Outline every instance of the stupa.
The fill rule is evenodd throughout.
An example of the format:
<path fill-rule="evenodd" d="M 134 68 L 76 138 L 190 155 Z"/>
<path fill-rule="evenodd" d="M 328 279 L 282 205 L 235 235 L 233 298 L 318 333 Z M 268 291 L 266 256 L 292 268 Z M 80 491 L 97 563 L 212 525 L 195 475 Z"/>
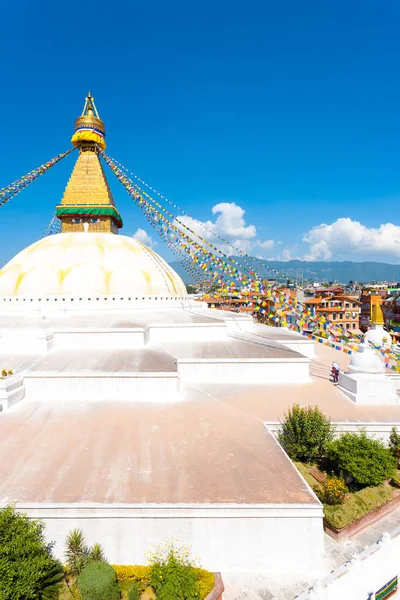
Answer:
<path fill-rule="evenodd" d="M 365 334 L 364 339 L 375 346 L 380 347 L 387 348 L 391 348 L 392 344 L 392 340 L 390 334 L 384 328 L 384 320 L 381 305 L 375 300 L 371 307 L 371 326 Z"/>
<path fill-rule="evenodd" d="M 181 279 L 161 257 L 148 247 L 131 237 L 117 235 L 122 225 L 122 219 L 117 209 L 99 158 L 99 151 L 105 147 L 105 127 L 98 114 L 90 92 L 86 99 L 82 115 L 76 119 L 72 142 L 78 149 L 79 155 L 61 202 L 56 209 L 56 214 L 61 222 L 61 233 L 46 237 L 33 244 L 14 257 L 0 272 L 0 296 L 7 297 L 14 303 L 21 297 L 31 296 L 36 298 L 66 295 L 72 297 L 85 295 L 89 296 L 110 295 L 127 296 L 140 294 L 145 295 L 186 296 L 186 289 Z"/>
<path fill-rule="evenodd" d="M 72 140 L 80 153 L 57 211 L 62 230 L 27 247 L 0 270 L 0 367 L 14 370 L 14 374 L 0 380 L 0 454 L 7 459 L 0 461 L 0 504 L 16 501 L 18 508 L 45 521 L 47 538 L 56 542 L 55 553 L 63 560 L 64 538 L 73 526 L 83 529 L 88 542 L 101 541 L 110 562 L 121 564 L 140 564 L 151 545 L 174 537 L 190 545 L 208 569 L 228 571 L 258 571 L 295 576 L 319 571 L 323 555 L 322 505 L 296 470 L 262 420 L 219 399 L 222 385 L 247 391 L 249 386 L 272 385 L 279 396 L 279 385 L 310 384 L 310 341 L 285 331 L 279 339 L 271 339 L 270 327 L 255 325 L 249 315 L 215 311 L 187 295 L 183 281 L 159 255 L 140 242 L 118 233 L 123 225 L 99 158 L 105 143 L 105 128 L 89 93 L 81 116 L 77 119 Z"/>

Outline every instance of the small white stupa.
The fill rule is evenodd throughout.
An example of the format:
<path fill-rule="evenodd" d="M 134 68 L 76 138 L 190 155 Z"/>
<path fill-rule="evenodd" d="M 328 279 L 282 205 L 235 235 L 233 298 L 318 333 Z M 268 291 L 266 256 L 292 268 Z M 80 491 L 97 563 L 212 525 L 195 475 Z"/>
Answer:
<path fill-rule="evenodd" d="M 379 356 L 371 347 L 366 339 L 359 347 L 358 352 L 353 353 L 348 367 L 348 371 L 339 375 L 338 388 L 352 400 L 357 403 L 362 404 L 380 404 L 382 405 L 398 403 L 398 398 L 396 394 L 396 383 L 385 374 L 385 367 Z"/>
<path fill-rule="evenodd" d="M 390 334 L 384 328 L 384 320 L 381 306 L 375 301 L 375 297 L 371 297 L 371 325 L 364 337 L 366 341 L 373 345 L 382 347 L 386 349 L 392 347 L 392 340 Z"/>
<path fill-rule="evenodd" d="M 384 367 L 378 355 L 372 349 L 368 342 L 364 341 L 359 347 L 358 352 L 353 353 L 348 367 L 348 371 L 353 374 L 358 374 L 362 373 L 367 374 L 380 374 L 384 373 Z"/>

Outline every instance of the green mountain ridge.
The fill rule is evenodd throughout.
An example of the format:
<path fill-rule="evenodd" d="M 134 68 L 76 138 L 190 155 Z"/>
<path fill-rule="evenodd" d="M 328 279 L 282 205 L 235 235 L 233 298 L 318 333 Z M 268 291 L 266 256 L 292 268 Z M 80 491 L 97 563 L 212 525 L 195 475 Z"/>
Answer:
<path fill-rule="evenodd" d="M 347 284 L 351 281 L 356 281 L 360 283 L 366 283 L 376 281 L 400 281 L 400 265 L 386 263 L 372 262 L 333 261 L 331 262 L 310 262 L 298 260 L 282 261 L 270 261 L 260 260 L 259 263 L 250 262 L 262 276 L 267 276 L 271 278 L 275 276 L 274 270 L 279 272 L 291 278 L 318 281 L 322 282 L 337 281 Z M 175 261 L 169 264 L 181 277 L 185 283 L 193 283 L 193 278 L 189 276 L 179 262 Z M 234 257 L 238 262 L 242 262 L 242 257 Z"/>

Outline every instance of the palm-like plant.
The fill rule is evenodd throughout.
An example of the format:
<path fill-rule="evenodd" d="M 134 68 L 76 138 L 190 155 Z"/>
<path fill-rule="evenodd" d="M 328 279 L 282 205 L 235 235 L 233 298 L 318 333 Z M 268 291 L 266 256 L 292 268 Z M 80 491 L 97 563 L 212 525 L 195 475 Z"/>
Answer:
<path fill-rule="evenodd" d="M 61 564 L 56 560 L 53 565 L 43 578 L 39 583 L 37 591 L 37 600 L 57 600 L 59 597 L 60 588 L 61 584 L 64 579 L 65 575 L 64 570 Z"/>
<path fill-rule="evenodd" d="M 91 560 L 96 561 L 103 562 L 107 562 L 102 545 L 99 543 L 94 543 L 90 549 L 89 554 Z"/>
<path fill-rule="evenodd" d="M 86 544 L 82 530 L 78 529 L 74 529 L 67 535 L 65 547 L 65 554 L 69 571 L 73 575 L 77 577 L 87 563 L 89 556 L 89 550 Z"/>

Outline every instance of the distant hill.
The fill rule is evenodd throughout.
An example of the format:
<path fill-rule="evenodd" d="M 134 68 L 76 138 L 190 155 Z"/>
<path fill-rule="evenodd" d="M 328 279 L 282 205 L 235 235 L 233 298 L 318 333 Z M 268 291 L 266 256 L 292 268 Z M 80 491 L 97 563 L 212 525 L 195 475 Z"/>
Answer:
<path fill-rule="evenodd" d="M 374 262 L 353 262 L 349 261 L 339 262 L 309 262 L 297 260 L 285 261 L 261 261 L 263 268 L 260 274 L 270 277 L 274 277 L 274 273 L 271 269 L 281 272 L 290 277 L 300 279 L 302 277 L 306 280 L 314 280 L 323 282 L 336 281 L 343 283 L 347 283 L 353 280 L 362 283 L 385 280 L 390 281 L 400 281 L 400 265 Z M 182 266 L 175 261 L 170 263 L 172 268 L 179 274 L 185 283 L 192 283 L 193 279 L 188 275 Z M 235 257 L 240 263 L 241 257 Z"/>

